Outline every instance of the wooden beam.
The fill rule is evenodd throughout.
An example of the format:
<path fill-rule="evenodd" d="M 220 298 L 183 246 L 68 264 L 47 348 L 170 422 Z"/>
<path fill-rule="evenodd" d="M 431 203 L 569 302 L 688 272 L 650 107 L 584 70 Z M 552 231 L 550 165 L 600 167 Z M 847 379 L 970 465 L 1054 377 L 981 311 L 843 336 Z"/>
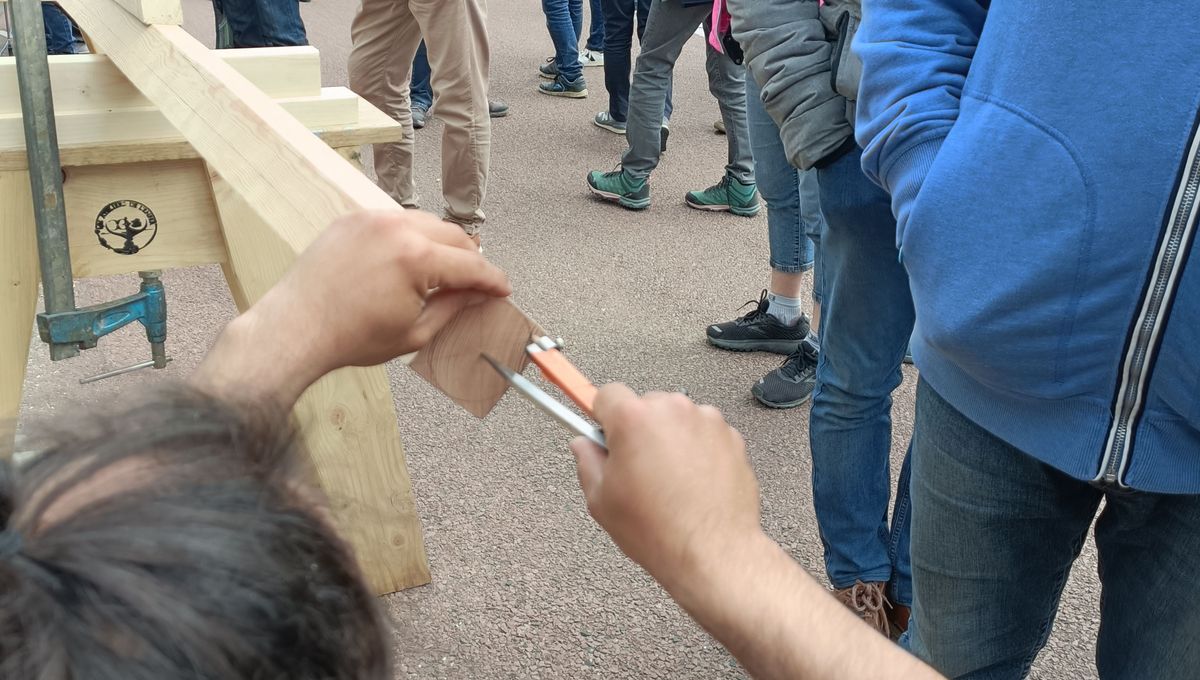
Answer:
<path fill-rule="evenodd" d="M 183 14 L 181 0 L 115 0 L 115 2 L 144 24 L 181 25 L 183 21 Z M 74 15 L 69 9 L 68 13 Z"/>
<path fill-rule="evenodd" d="M 343 369 L 326 376 L 305 392 L 295 409 L 319 483 L 327 498 L 341 534 L 352 547 L 372 590 L 380 595 L 430 582 L 430 573 L 396 420 L 385 367 Z M 234 297 L 241 310 L 262 296 L 286 270 L 294 256 L 290 246 L 220 176 L 212 175 L 212 190 L 228 249 L 228 261 L 224 269 Z"/>
<path fill-rule="evenodd" d="M 262 92 L 178 26 L 146 26 L 115 7 L 114 0 L 58 0 L 121 71 L 153 103 L 243 200 L 277 233 L 279 239 L 298 255 L 333 219 L 356 210 L 398 210 L 397 203 L 315 137 Z M 420 374 L 441 390 L 442 384 L 466 384 L 487 370 L 486 364 L 475 361 L 490 335 L 486 330 L 458 327 L 452 337 L 442 334 L 421 352 L 430 353 L 437 370 Z M 452 393 L 448 396 L 477 413 L 488 411 L 495 402 L 485 404 L 474 397 L 465 401 Z M 515 324 L 533 324 L 511 303 L 506 311 Z M 452 344 L 447 348 L 440 344 L 444 338 Z M 499 314 L 480 318 L 494 320 Z"/>
<path fill-rule="evenodd" d="M 118 139 L 106 133 L 77 144 L 60 144 L 60 163 L 66 168 L 86 166 L 159 161 L 200 159 L 200 154 L 175 130 L 172 137 L 163 139 Z M 397 141 L 404 135 L 402 126 L 359 97 L 358 102 L 358 122 L 354 124 L 325 126 L 312 130 L 315 135 L 329 146 L 338 149 L 363 145 Z M 27 158 L 23 143 L 19 148 L 0 148 L 0 171 L 22 171 L 27 169 Z"/>
<path fill-rule="evenodd" d="M 56 113 L 149 107 L 153 106 L 104 54 L 52 55 L 49 59 L 52 91 Z M 317 50 L 309 46 L 223 50 L 213 53 L 273 99 L 282 99 L 319 96 L 321 92 L 320 56 Z M 15 61 L 14 57 L 0 57 L 0 114 L 21 113 L 21 108 Z"/>

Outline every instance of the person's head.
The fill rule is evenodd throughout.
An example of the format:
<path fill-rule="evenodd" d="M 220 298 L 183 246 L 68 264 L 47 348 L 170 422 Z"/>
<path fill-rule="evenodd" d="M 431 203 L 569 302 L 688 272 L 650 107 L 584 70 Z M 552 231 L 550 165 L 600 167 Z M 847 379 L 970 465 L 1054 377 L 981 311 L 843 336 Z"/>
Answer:
<path fill-rule="evenodd" d="M 347 549 L 302 490 L 306 473 L 285 419 L 241 410 L 177 386 L 134 404 L 59 420 L 59 428 L 33 441 L 40 454 L 23 464 L 0 460 L 0 678 L 162 680 L 180 679 L 358 679 L 391 678 L 387 640 L 378 610 Z"/>

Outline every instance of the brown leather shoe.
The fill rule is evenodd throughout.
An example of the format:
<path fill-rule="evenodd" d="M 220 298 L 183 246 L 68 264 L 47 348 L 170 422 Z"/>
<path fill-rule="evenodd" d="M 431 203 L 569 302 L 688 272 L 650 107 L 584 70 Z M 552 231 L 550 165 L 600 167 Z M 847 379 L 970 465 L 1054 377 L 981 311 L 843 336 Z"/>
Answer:
<path fill-rule="evenodd" d="M 843 589 L 834 589 L 833 594 L 839 601 L 868 624 L 886 636 L 890 637 L 890 628 L 887 612 L 889 604 L 885 594 L 886 584 L 881 582 L 877 583 L 866 583 L 857 580 L 854 585 Z"/>
<path fill-rule="evenodd" d="M 897 640 L 908 630 L 911 611 L 909 607 L 902 605 L 897 604 L 888 606 L 887 617 L 890 628 L 890 636 L 893 640 Z"/>

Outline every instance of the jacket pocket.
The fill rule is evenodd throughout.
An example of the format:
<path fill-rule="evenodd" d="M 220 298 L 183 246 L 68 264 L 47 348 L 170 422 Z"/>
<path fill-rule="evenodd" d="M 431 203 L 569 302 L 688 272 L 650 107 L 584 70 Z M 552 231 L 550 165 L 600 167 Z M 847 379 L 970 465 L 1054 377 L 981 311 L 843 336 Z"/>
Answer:
<path fill-rule="evenodd" d="M 844 12 L 838 19 L 836 26 L 836 34 L 831 57 L 831 85 L 834 91 L 846 98 L 848 102 L 856 102 L 863 64 L 851 48 L 852 41 L 861 21 L 849 12 Z M 855 120 L 852 116 L 849 120 Z"/>
<path fill-rule="evenodd" d="M 1038 398 L 1061 398 L 1092 391 L 1098 371 L 1110 375 L 1113 353 L 1111 335 L 1087 326 L 1084 345 L 1076 342 L 1084 325 L 1111 318 L 1108 301 L 1081 295 L 1086 286 L 1092 254 L 1094 235 L 1091 189 L 1065 140 L 1057 133 L 1010 106 L 965 96 L 962 100 L 959 119 L 944 142 L 912 208 L 905 231 L 900 236 L 904 264 L 909 271 L 920 333 L 927 344 L 978 382 L 1001 391 Z"/>

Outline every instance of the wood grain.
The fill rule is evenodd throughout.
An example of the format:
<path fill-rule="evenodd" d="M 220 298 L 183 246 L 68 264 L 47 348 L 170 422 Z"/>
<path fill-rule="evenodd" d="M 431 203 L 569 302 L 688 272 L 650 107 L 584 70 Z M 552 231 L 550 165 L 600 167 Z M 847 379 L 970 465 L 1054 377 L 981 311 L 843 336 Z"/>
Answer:
<path fill-rule="evenodd" d="M 416 372 L 474 415 L 482 419 L 490 412 L 509 386 L 506 380 L 482 359 L 482 354 L 486 354 L 517 372 L 522 372 L 529 361 L 524 349 L 533 335 L 545 333 L 508 300 L 493 300 L 465 310 L 439 334 L 438 341 L 417 354 L 409 365 Z"/>
<path fill-rule="evenodd" d="M 182 0 L 114 0 L 118 4 L 144 24 L 182 25 L 183 21 Z"/>
<path fill-rule="evenodd" d="M 35 229 L 29 176 L 27 172 L 2 172 L 0 176 L 0 452 L 10 450 L 18 416 L 38 295 L 38 271 Z"/>

